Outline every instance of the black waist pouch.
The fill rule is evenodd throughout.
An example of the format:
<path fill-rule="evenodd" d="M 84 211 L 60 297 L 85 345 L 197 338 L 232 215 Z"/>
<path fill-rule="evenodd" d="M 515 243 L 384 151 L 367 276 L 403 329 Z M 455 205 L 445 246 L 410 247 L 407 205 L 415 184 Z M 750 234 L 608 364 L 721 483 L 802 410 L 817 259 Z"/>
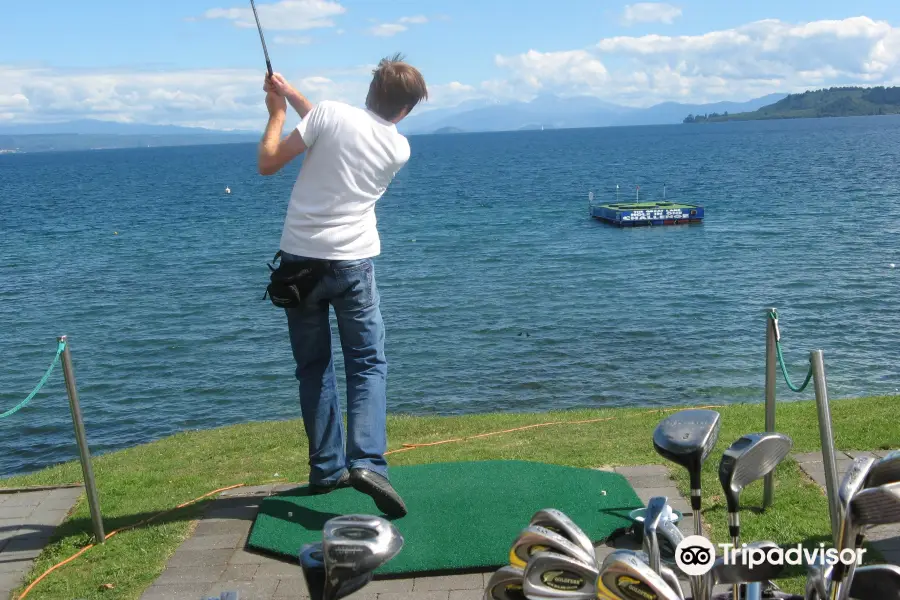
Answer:
<path fill-rule="evenodd" d="M 270 270 L 270 281 L 262 299 L 268 297 L 276 307 L 285 308 L 292 308 L 300 306 L 325 273 L 327 263 L 322 261 L 294 261 L 286 263 L 282 260 L 277 268 L 271 264 L 267 264 Z M 273 263 L 277 261 L 282 254 L 280 249 L 273 259 Z"/>

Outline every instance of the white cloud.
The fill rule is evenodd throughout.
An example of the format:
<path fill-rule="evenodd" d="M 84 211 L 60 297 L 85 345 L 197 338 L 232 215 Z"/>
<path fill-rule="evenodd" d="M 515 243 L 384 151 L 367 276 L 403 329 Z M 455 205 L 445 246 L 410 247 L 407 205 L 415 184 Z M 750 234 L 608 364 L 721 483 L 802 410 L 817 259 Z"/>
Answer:
<path fill-rule="evenodd" d="M 418 16 L 404 17 L 400 18 L 396 23 L 384 23 L 373 26 L 369 29 L 369 33 L 375 36 L 384 37 L 390 37 L 402 32 L 408 30 L 408 25 L 415 24 L 424 24 L 428 22 L 428 18 L 419 14 Z"/>
<path fill-rule="evenodd" d="M 639 23 L 658 23 L 671 24 L 678 18 L 682 16 L 682 9 L 673 5 L 665 3 L 642 2 L 626 6 L 623 13 L 622 18 L 623 24 L 628 25 Z"/>
<path fill-rule="evenodd" d="M 664 101 L 701 102 L 748 99 L 774 92 L 792 92 L 835 85 L 900 85 L 900 27 L 863 17 L 795 24 L 772 19 L 750 23 L 736 28 L 689 36 L 643 35 L 605 38 L 587 48 L 548 52 L 533 49 L 519 54 L 494 57 L 500 73 L 487 81 L 442 81 L 426 72 L 431 98 L 421 111 L 477 98 L 527 100 L 539 93 L 595 96 L 615 103 L 644 106 Z M 0 122 L 45 122 L 89 118 L 150 123 L 165 123 L 259 130 L 266 123 L 261 70 L 77 71 L 0 64 Z M 314 102 L 324 99 L 338 99 L 358 106 L 364 100 L 374 64 L 349 64 L 341 68 L 303 73 L 285 73 Z"/>
<path fill-rule="evenodd" d="M 308 45 L 312 43 L 312 38 L 308 36 L 276 36 L 273 40 L 274 44 L 287 45 Z"/>
<path fill-rule="evenodd" d="M 266 120 L 262 74 L 256 71 L 231 69 L 154 72 L 68 72 L 52 69 L 19 68 L 0 65 L 0 122 L 50 122 L 86 118 L 126 122 L 173 124 L 229 129 L 261 130 Z M 292 79 L 292 83 L 314 102 L 324 99 L 335 99 L 358 105 L 364 100 L 367 83 L 357 75 L 352 77 L 316 75 Z"/>
<path fill-rule="evenodd" d="M 690 36 L 666 36 L 654 34 L 637 37 L 622 36 L 603 39 L 589 49 L 541 53 L 533 50 L 519 55 L 497 57 L 495 62 L 508 71 L 507 81 L 516 85 L 521 93 L 540 91 L 567 94 L 589 94 L 625 104 L 646 105 L 666 100 L 706 102 L 727 99 L 744 99 L 779 91 L 790 92 L 833 85 L 900 84 L 900 28 L 864 16 L 845 19 L 793 24 L 774 19 L 755 22 L 731 29 Z"/>
<path fill-rule="evenodd" d="M 345 8 L 339 3 L 327 0 L 283 0 L 272 4 L 260 4 L 256 7 L 260 23 L 264 30 L 304 30 L 333 27 L 335 23 L 332 19 L 346 12 Z M 202 15 L 204 19 L 223 19 L 232 21 L 238 27 L 255 27 L 256 23 L 252 9 L 248 7 L 238 7 L 234 8 L 216 8 L 208 10 Z"/>

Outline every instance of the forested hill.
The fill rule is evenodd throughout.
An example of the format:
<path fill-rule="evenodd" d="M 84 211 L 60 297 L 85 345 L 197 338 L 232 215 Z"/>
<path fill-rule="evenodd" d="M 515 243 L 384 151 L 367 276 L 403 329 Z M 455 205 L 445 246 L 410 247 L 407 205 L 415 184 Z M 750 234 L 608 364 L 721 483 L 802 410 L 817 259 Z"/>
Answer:
<path fill-rule="evenodd" d="M 834 88 L 810 91 L 799 94 L 792 94 L 775 103 L 750 112 L 696 115 L 690 114 L 683 123 L 698 123 L 732 121 L 805 118 L 862 116 L 900 114 L 900 87 L 875 87 L 871 88 L 853 87 L 834 87 Z"/>

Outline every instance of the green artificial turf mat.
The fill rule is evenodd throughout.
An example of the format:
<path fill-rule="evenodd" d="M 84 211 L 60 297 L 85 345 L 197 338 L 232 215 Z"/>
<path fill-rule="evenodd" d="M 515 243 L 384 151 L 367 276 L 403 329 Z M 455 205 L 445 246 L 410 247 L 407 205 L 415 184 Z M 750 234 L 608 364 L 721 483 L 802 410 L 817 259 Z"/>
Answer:
<path fill-rule="evenodd" d="M 629 526 L 628 512 L 644 505 L 624 477 L 610 472 L 522 461 L 479 461 L 390 467 L 391 483 L 406 502 L 409 513 L 404 517 L 393 521 L 405 539 L 404 547 L 396 557 L 376 571 L 376 575 L 494 569 L 507 563 L 510 546 L 537 510 L 544 508 L 556 508 L 567 514 L 595 542 L 602 542 L 618 529 Z M 295 562 L 302 544 L 321 540 L 321 532 L 325 522 L 335 516 L 355 513 L 381 515 L 371 498 L 351 488 L 340 489 L 327 494 L 310 496 L 304 486 L 263 499 L 248 541 L 250 548 L 282 555 Z"/>

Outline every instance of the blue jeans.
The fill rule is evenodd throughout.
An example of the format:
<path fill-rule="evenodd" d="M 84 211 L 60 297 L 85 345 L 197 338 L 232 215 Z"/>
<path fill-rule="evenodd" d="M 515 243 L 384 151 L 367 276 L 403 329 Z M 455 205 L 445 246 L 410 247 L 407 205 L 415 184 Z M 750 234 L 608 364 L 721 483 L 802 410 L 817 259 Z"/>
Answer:
<path fill-rule="evenodd" d="M 329 264 L 325 275 L 311 291 L 301 307 L 286 309 L 292 351 L 295 359 L 302 416 L 309 443 L 310 484 L 332 485 L 350 468 L 365 468 L 387 477 L 386 448 L 386 385 L 387 365 L 384 349 L 385 331 L 379 305 L 380 300 L 375 281 L 373 260 L 369 259 L 343 261 L 320 261 Z M 343 423 L 333 359 L 329 307 L 334 307 L 344 359 L 347 390 L 347 443 L 344 451 Z M 283 253 L 282 261 L 316 260 Z"/>

